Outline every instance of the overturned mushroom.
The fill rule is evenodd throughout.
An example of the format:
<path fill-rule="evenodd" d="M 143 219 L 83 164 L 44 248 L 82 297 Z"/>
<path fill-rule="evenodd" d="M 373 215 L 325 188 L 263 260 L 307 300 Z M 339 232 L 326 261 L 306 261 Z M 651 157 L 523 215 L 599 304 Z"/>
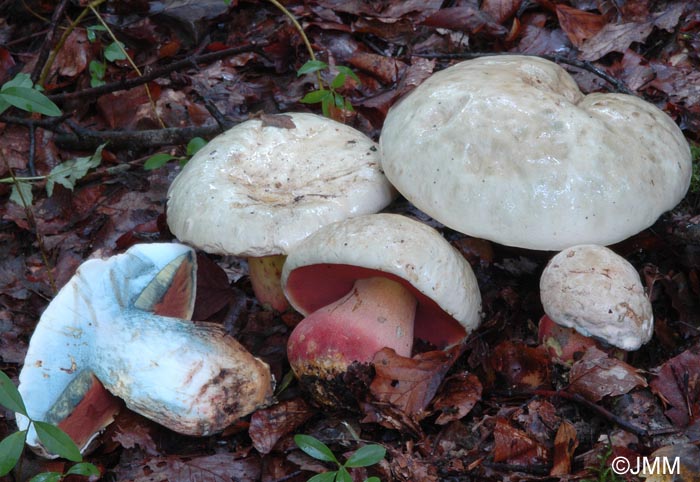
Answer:
<path fill-rule="evenodd" d="M 196 262 L 191 248 L 177 244 L 145 244 L 132 247 L 126 253 L 103 260 L 89 260 L 82 264 L 74 276 L 60 291 L 44 312 L 31 339 L 24 365 L 19 377 L 20 389 L 30 418 L 64 425 L 83 451 L 108 420 L 95 414 L 102 411 L 100 398 L 100 383 L 110 392 L 123 400 L 127 407 L 175 431 L 190 435 L 207 435 L 218 431 L 266 403 L 271 395 L 272 383 L 268 366 L 250 354 L 235 340 L 214 324 L 189 322 L 194 302 Z M 31 427 L 27 442 L 39 453 L 48 456 Z M 27 418 L 17 413 L 18 426 L 24 430 L 28 425 Z M 87 408 L 83 403 L 87 393 L 90 397 Z M 155 315 L 155 311 L 173 316 Z"/>
<path fill-rule="evenodd" d="M 653 316 L 651 304 L 644 291 L 639 275 L 633 266 L 623 258 L 607 248 L 595 245 L 579 245 L 563 250 L 551 259 L 542 273 L 540 284 L 540 295 L 545 313 L 555 323 L 572 328 L 586 336 L 592 336 L 624 350 L 635 350 L 650 340 L 653 333 Z"/>
<path fill-rule="evenodd" d="M 410 356 L 414 338 L 425 340 L 442 349 L 460 342 L 479 324 L 481 300 L 476 280 L 469 264 L 437 231 L 417 221 L 395 214 L 373 214 L 331 224 L 320 229 L 292 249 L 283 269 L 282 283 L 290 304 L 307 317 L 293 330 L 288 342 L 288 358 L 295 373 L 309 387 L 316 399 L 322 403 L 335 404 L 335 398 L 327 388 L 327 382 L 344 374 L 351 363 L 370 363 L 375 353 L 385 347 L 393 348 L 401 356 Z"/>
<path fill-rule="evenodd" d="M 691 178 L 691 158 L 689 146 L 678 126 L 661 110 L 639 98 L 621 94 L 582 94 L 570 74 L 554 63 L 534 56 L 507 55 L 484 57 L 460 63 L 436 73 L 389 110 L 380 137 L 382 165 L 389 180 L 413 204 L 437 220 L 457 231 L 511 246 L 544 250 L 558 250 L 577 244 L 612 244 L 635 234 L 654 223 L 662 213 L 674 207 L 685 195 Z"/>
<path fill-rule="evenodd" d="M 281 267 L 289 249 L 321 226 L 346 218 L 379 211 L 395 197 L 396 193 L 380 169 L 378 150 L 375 143 L 362 133 L 350 127 L 317 115 L 305 113 L 292 113 L 245 121 L 214 139 L 191 159 L 169 188 L 167 214 L 169 227 L 179 240 L 210 253 L 247 256 L 253 289 L 259 301 L 281 312 L 288 306 L 279 283 Z"/>

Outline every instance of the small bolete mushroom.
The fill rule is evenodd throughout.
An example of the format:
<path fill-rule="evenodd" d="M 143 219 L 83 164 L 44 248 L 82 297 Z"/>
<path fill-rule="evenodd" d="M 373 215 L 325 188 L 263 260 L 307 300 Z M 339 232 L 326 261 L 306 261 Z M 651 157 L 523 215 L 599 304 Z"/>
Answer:
<path fill-rule="evenodd" d="M 216 432 L 268 402 L 272 391 L 272 378 L 267 364 L 254 357 L 217 325 L 189 321 L 194 304 L 196 262 L 193 250 L 185 245 L 167 243 L 135 245 L 124 253 L 107 259 L 94 259 L 84 262 L 45 310 L 32 336 L 21 373 L 19 389 L 31 418 L 69 427 L 67 431 L 83 451 L 106 423 L 100 397 L 90 397 L 90 407 L 75 409 L 93 388 L 98 392 L 101 385 L 114 395 L 122 399 L 128 408 L 180 433 L 201 436 Z M 41 445 L 32 426 L 27 439 L 28 444 L 40 454 L 50 456 Z M 17 413 L 17 422 L 20 429 L 27 429 L 28 419 Z M 169 313 L 174 316 L 157 315 L 152 312 Z"/>
<path fill-rule="evenodd" d="M 583 95 L 570 75 L 557 64 L 534 56 L 500 55 L 465 61 L 436 73 L 391 108 L 385 120 L 380 139 L 382 166 L 391 182 L 412 204 L 442 223 L 462 233 L 510 246 L 542 250 L 559 250 L 578 244 L 610 244 L 626 239 L 653 224 L 662 213 L 674 207 L 683 198 L 689 186 L 691 174 L 691 152 L 682 132 L 669 116 L 650 103 L 630 95 L 608 93 Z"/>
<path fill-rule="evenodd" d="M 598 245 L 579 245 L 565 249 L 552 258 L 543 271 L 540 282 L 540 296 L 545 313 L 555 323 L 571 328 L 586 336 L 592 336 L 624 350 L 635 350 L 651 339 L 653 332 L 653 315 L 651 303 L 645 293 L 638 273 L 630 263 L 609 249 Z"/>
<path fill-rule="evenodd" d="M 326 391 L 325 383 L 344 373 L 352 362 L 369 363 L 377 351 L 385 347 L 393 348 L 399 355 L 410 357 L 414 338 L 422 339 L 442 349 L 460 342 L 480 323 L 481 298 L 475 277 L 469 264 L 436 230 L 415 220 L 395 214 L 372 214 L 334 223 L 321 228 L 291 250 L 283 268 L 282 285 L 292 306 L 307 317 L 292 331 L 288 343 L 288 358 L 294 372 L 302 380 L 307 379 L 310 390 L 319 402 L 334 404 L 334 397 Z"/>
<path fill-rule="evenodd" d="M 314 114 L 304 113 L 289 113 L 245 121 L 213 139 L 190 160 L 171 185 L 168 195 L 167 218 L 171 231 L 181 241 L 210 253 L 247 256 L 252 287 L 259 301 L 279 311 L 285 310 L 288 305 L 280 286 L 279 276 L 285 255 L 293 246 L 320 227 L 338 220 L 379 211 L 394 199 L 396 192 L 380 170 L 378 148 L 372 140 L 353 128 Z"/>

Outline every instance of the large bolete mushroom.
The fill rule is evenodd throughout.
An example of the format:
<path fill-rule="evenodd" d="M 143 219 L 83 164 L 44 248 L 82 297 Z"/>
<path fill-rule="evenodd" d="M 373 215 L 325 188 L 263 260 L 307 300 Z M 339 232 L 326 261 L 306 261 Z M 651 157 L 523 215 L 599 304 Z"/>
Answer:
<path fill-rule="evenodd" d="M 283 268 L 282 283 L 286 294 L 293 307 L 306 316 L 292 332 L 288 342 L 288 358 L 294 372 L 310 389 L 315 398 L 322 403 L 335 404 L 336 398 L 326 383 L 343 374 L 353 362 L 370 363 L 376 352 L 385 347 L 394 349 L 399 355 L 410 357 L 414 338 L 425 340 L 440 349 L 454 345 L 462 341 L 480 322 L 481 298 L 475 277 L 468 263 L 436 230 L 417 221 L 396 214 L 373 214 L 342 221 L 322 227 L 291 250 Z"/>
<path fill-rule="evenodd" d="M 375 143 L 362 133 L 350 127 L 317 115 L 305 113 L 291 113 L 245 121 L 213 139 L 189 161 L 170 187 L 168 195 L 167 217 L 170 228 L 179 240 L 210 253 L 247 256 L 253 289 L 259 301 L 281 311 L 288 306 L 279 283 L 279 278 L 284 256 L 293 246 L 320 227 L 345 218 L 377 212 L 391 202 L 397 194 L 380 169 L 378 149 Z"/>
<path fill-rule="evenodd" d="M 636 270 L 628 261 L 607 248 L 595 245 L 578 245 L 563 250 L 551 259 L 542 273 L 540 284 L 540 295 L 544 310 L 548 317 L 557 324 L 574 329 L 585 336 L 591 336 L 625 350 L 635 350 L 650 340 L 653 333 L 653 316 L 652 307 Z"/>
<path fill-rule="evenodd" d="M 268 365 L 253 356 L 215 324 L 189 322 L 194 304 L 196 262 L 192 249 L 180 244 L 158 243 L 135 245 L 123 254 L 106 259 L 94 259 L 84 262 L 73 277 L 59 292 L 44 312 L 32 336 L 20 377 L 19 390 L 24 399 L 28 414 L 32 419 L 51 422 L 66 430 L 83 451 L 109 420 L 110 401 L 99 393 L 101 386 L 124 401 L 127 407 L 177 432 L 201 436 L 216 432 L 268 402 L 273 387 Z M 27 441 L 38 453 L 49 456 L 31 427 Z M 27 418 L 17 413 L 18 428 L 27 429 Z M 172 316 L 155 315 L 154 311 Z"/>
<path fill-rule="evenodd" d="M 623 240 L 653 224 L 662 213 L 674 207 L 685 196 L 691 177 L 691 156 L 687 141 L 672 119 L 655 106 L 639 98 L 622 94 L 582 94 L 571 76 L 556 64 L 534 56 L 505 55 L 484 57 L 460 63 L 434 74 L 392 108 L 385 119 L 380 141 L 383 168 L 390 181 L 412 203 L 437 220 L 458 231 L 506 245 L 541 250 L 559 250 L 572 245 L 588 243 L 606 245 Z"/>

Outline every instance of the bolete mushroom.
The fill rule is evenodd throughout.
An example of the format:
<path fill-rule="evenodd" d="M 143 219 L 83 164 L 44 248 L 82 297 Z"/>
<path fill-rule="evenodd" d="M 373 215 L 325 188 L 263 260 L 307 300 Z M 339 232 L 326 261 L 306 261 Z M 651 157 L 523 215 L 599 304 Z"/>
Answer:
<path fill-rule="evenodd" d="M 282 285 L 292 306 L 306 317 L 295 327 L 288 340 L 288 358 L 294 372 L 309 388 L 316 399 L 322 403 L 335 404 L 336 398 L 326 387 L 328 382 L 345 373 L 350 363 L 370 363 L 375 353 L 385 347 L 394 349 L 399 355 L 410 357 L 414 338 L 425 340 L 440 349 L 460 343 L 479 324 L 481 300 L 476 280 L 469 264 L 436 230 L 420 222 L 395 214 L 372 214 L 334 223 L 319 229 L 291 250 L 283 268 Z"/>
<path fill-rule="evenodd" d="M 591 336 L 628 351 L 637 349 L 652 338 L 653 330 L 653 315 L 651 303 L 645 293 L 638 273 L 630 263 L 609 249 L 598 245 L 579 245 L 565 249 L 552 258 L 543 271 L 540 282 L 540 296 L 545 313 L 555 323 L 572 328 L 586 336 Z"/>
<path fill-rule="evenodd" d="M 609 93 L 583 95 L 570 75 L 555 63 L 534 56 L 504 55 L 467 60 L 434 74 L 394 106 L 387 115 L 380 138 L 382 166 L 391 183 L 418 208 L 449 227 L 466 234 L 511 246 L 542 250 L 559 250 L 578 244 L 612 244 L 637 233 L 654 223 L 662 213 L 674 207 L 686 195 L 691 175 L 691 150 L 680 129 L 663 111 L 635 96 Z"/>
<path fill-rule="evenodd" d="M 168 194 L 167 216 L 170 229 L 179 240 L 210 253 L 247 256 L 252 286 L 258 301 L 282 312 L 288 305 L 280 286 L 279 277 L 284 258 L 289 249 L 321 226 L 349 217 L 377 212 L 391 202 L 397 194 L 380 169 L 378 149 L 372 140 L 353 128 L 314 114 L 290 113 L 245 121 L 213 139 L 190 160 L 172 184 Z"/>
<path fill-rule="evenodd" d="M 273 387 L 268 365 L 254 357 L 217 325 L 189 321 L 194 304 L 196 261 L 192 249 L 179 243 L 137 244 L 124 253 L 107 259 L 94 259 L 84 262 L 73 277 L 59 292 L 44 312 L 32 336 L 20 377 L 19 390 L 25 402 L 28 414 L 33 419 L 70 427 L 69 433 L 83 451 L 106 422 L 100 398 L 90 397 L 90 406 L 74 410 L 90 389 L 102 385 L 110 392 L 123 400 L 128 408 L 180 433 L 201 436 L 216 432 L 268 402 Z M 31 426 L 27 441 L 38 453 L 49 457 Z M 17 422 L 20 429 L 28 428 L 28 419 L 17 413 Z M 155 315 L 154 310 L 179 316 Z"/>

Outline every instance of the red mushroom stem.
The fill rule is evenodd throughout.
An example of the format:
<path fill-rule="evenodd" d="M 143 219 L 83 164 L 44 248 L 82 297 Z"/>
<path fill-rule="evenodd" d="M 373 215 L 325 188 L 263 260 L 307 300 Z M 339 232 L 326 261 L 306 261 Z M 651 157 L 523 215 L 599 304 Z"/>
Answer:
<path fill-rule="evenodd" d="M 408 289 L 400 283 L 383 277 L 374 277 L 357 280 L 350 291 L 340 299 L 308 315 L 293 331 L 288 342 L 288 358 L 296 376 L 311 375 L 321 379 L 328 379 L 346 371 L 352 362 L 369 363 L 376 352 L 386 347 L 394 349 L 401 356 L 410 357 L 414 334 L 414 323 L 417 301 Z"/>
<path fill-rule="evenodd" d="M 272 255 L 263 257 L 252 257 L 248 258 L 249 275 L 253 290 L 256 297 L 263 307 L 281 312 L 289 310 L 289 304 L 283 292 L 280 279 L 282 270 L 286 257 L 283 255 Z"/>

